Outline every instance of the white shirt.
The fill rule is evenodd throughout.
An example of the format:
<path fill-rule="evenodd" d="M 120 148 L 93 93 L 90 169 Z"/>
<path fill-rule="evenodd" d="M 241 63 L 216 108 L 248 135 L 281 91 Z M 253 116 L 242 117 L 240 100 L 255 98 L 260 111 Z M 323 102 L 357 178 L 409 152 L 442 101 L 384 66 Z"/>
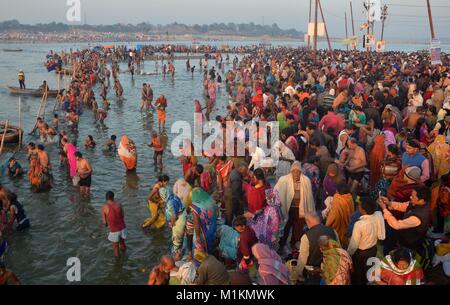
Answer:
<path fill-rule="evenodd" d="M 385 225 L 383 215 L 381 212 L 377 211 L 371 215 L 365 215 L 361 216 L 354 226 L 353 231 L 348 248 L 347 252 L 352 256 L 357 250 L 366 250 L 371 248 L 377 244 L 378 240 L 385 240 Z"/>
<path fill-rule="evenodd" d="M 254 152 L 253 152 L 251 161 L 249 165 L 249 169 L 250 168 L 254 165 L 254 169 L 260 168 L 261 166 L 261 164 L 265 158 L 265 154 L 264 150 L 257 146 L 256 145 Z"/>

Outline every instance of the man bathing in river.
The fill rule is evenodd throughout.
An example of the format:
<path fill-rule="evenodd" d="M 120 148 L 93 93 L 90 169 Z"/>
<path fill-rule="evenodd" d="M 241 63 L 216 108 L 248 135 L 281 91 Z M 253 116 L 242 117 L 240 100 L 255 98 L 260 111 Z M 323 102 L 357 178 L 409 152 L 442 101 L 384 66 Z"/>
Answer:
<path fill-rule="evenodd" d="M 91 183 L 92 168 L 90 162 L 82 156 L 81 152 L 76 151 L 75 155 L 76 159 L 77 173 L 80 179 L 79 180 L 80 192 L 82 196 L 89 196 L 90 189 Z"/>
<path fill-rule="evenodd" d="M 153 268 L 149 276 L 148 283 L 148 285 L 169 285 L 170 277 L 170 271 L 177 267 L 175 267 L 175 263 L 172 257 L 166 255 L 161 258 L 161 259 L 159 264 Z"/>
<path fill-rule="evenodd" d="M 111 190 L 106 193 L 106 202 L 102 209 L 102 216 L 103 224 L 109 228 L 110 232 L 108 236 L 108 240 L 112 242 L 114 254 L 117 258 L 119 255 L 119 249 L 125 251 L 126 249 L 125 240 L 127 236 L 127 232 L 126 225 L 124 219 L 124 214 L 121 205 L 114 200 L 114 194 Z"/>

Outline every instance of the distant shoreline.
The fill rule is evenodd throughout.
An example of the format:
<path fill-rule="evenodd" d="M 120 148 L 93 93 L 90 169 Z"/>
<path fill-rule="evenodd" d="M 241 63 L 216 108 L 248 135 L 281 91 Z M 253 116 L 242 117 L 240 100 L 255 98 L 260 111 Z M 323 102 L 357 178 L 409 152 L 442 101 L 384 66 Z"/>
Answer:
<path fill-rule="evenodd" d="M 305 44 L 303 39 L 297 39 L 290 37 L 249 36 L 223 35 L 207 35 L 203 36 L 183 35 L 173 35 L 168 38 L 152 39 L 125 39 L 125 37 L 114 39 L 110 39 L 95 37 L 90 39 L 89 36 L 77 38 L 65 38 L 63 34 L 59 34 L 49 38 L 40 38 L 30 39 L 29 37 L 21 39 L 5 39 L 1 37 L 1 31 L 0 34 L 0 44 L 54 44 L 77 43 L 105 44 L 112 43 L 144 43 L 152 43 L 169 44 L 175 42 L 186 42 L 188 45 L 195 41 L 203 44 L 214 43 L 218 43 L 237 42 L 241 41 L 247 43 L 252 42 L 256 44 L 265 43 L 272 43 L 283 42 Z M 386 43 L 398 45 L 429 45 L 429 41 L 418 41 L 398 39 L 394 39 L 390 40 Z M 330 41 L 335 44 L 343 45 L 344 38 L 330 38 Z M 441 45 L 446 46 L 450 46 L 450 42 L 443 41 Z M 30 36 L 34 33 L 20 33 L 26 36 Z M 320 42 L 324 42 L 327 40 L 321 37 L 318 41 Z M 95 33 L 95 35 L 101 36 L 103 33 Z"/>

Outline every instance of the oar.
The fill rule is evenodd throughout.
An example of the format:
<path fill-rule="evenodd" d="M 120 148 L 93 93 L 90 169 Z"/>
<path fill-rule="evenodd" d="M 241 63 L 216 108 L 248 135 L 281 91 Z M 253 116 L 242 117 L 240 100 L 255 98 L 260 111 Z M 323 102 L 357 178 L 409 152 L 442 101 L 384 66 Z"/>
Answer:
<path fill-rule="evenodd" d="M 8 125 L 9 121 L 7 120 L 5 124 L 5 127 L 1 142 L 0 149 L 0 155 L 1 155 L 3 150 L 4 144 L 4 142 L 8 128 Z"/>

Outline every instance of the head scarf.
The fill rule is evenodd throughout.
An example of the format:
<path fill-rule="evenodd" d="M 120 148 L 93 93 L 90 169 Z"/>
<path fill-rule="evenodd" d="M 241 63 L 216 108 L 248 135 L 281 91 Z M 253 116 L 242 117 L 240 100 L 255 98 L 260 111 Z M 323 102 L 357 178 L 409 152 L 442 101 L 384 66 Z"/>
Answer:
<path fill-rule="evenodd" d="M 292 165 L 291 164 L 290 172 L 291 172 L 295 169 L 297 169 L 301 171 L 302 169 L 302 167 L 301 162 L 297 161 L 294 161 Z"/>
<path fill-rule="evenodd" d="M 349 272 L 350 271 L 348 267 L 351 266 L 351 259 L 347 252 L 341 248 L 339 244 L 333 239 L 328 239 L 328 244 L 326 248 L 322 248 L 321 251 L 323 255 L 322 272 L 322 276 L 326 284 L 328 285 L 334 282 L 335 278 L 340 275 L 339 272 L 342 266 L 346 266 Z M 349 282 L 349 279 L 346 279 L 344 274 L 341 284 L 345 284 Z"/>
<path fill-rule="evenodd" d="M 288 284 L 289 272 L 287 268 L 283 263 L 279 255 L 275 251 L 271 249 L 266 245 L 261 243 L 256 243 L 252 248 L 252 252 L 254 256 L 258 261 L 259 268 L 258 272 L 261 277 L 265 285 L 284 284 Z M 266 276 L 272 276 L 276 278 L 279 282 L 272 281 Z"/>
<path fill-rule="evenodd" d="M 446 142 L 445 135 L 438 135 L 435 140 L 428 148 L 428 150 L 432 156 L 434 165 L 438 172 L 438 178 L 446 174 L 450 171 L 450 159 L 449 161 L 450 153 L 450 146 Z"/>

